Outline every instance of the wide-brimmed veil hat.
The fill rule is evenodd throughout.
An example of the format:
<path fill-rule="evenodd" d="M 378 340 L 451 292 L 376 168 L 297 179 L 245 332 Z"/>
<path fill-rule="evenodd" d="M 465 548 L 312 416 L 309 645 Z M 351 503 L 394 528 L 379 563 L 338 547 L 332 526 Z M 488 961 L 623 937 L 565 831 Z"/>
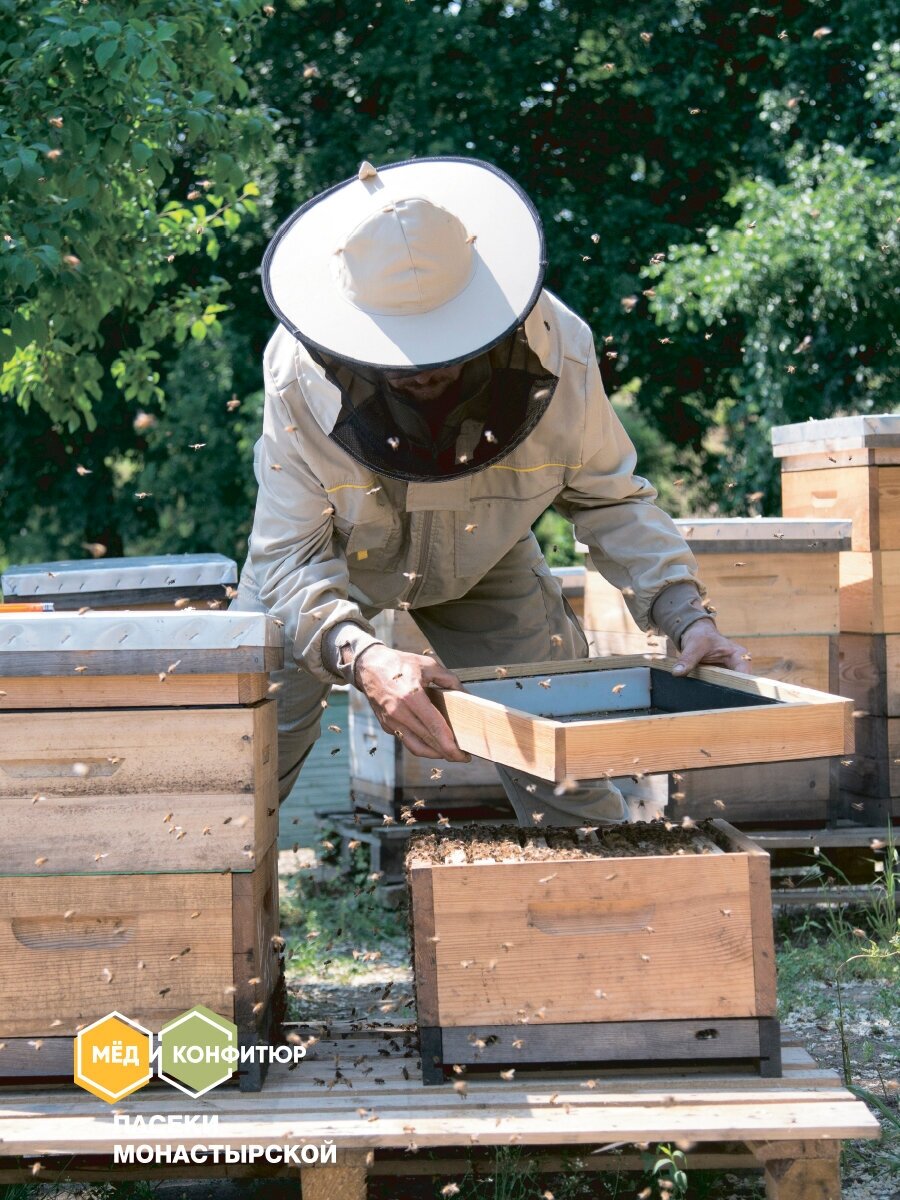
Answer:
<path fill-rule="evenodd" d="M 501 169 L 476 159 L 434 156 L 375 167 L 365 161 L 353 177 L 311 199 L 286 219 L 265 252 L 262 275 L 266 299 L 280 322 L 307 346 L 347 361 L 388 370 L 437 367 L 462 361 L 492 347 L 523 322 L 539 296 L 546 264 L 543 230 L 536 209 L 521 188 Z"/>

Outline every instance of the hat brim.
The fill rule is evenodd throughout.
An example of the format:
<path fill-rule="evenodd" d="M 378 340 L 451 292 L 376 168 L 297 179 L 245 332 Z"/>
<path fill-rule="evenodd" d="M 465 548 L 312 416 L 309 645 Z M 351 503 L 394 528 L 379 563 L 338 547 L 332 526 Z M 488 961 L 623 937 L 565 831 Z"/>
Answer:
<path fill-rule="evenodd" d="M 535 207 L 519 186 L 498 167 L 471 158 L 439 157 L 410 160 L 386 166 L 364 181 L 354 177 L 317 196 L 296 210 L 281 226 L 266 251 L 262 271 L 264 294 L 277 319 L 303 343 L 351 362 L 388 369 L 429 368 L 460 362 L 495 345 L 525 319 L 540 295 L 546 263 L 543 229 Z M 474 238 L 474 270 L 465 288 L 450 301 L 428 312 L 394 316 L 368 313 L 352 304 L 338 287 L 332 260 L 344 237 L 373 206 L 373 195 L 381 201 L 422 195 L 456 215 Z"/>

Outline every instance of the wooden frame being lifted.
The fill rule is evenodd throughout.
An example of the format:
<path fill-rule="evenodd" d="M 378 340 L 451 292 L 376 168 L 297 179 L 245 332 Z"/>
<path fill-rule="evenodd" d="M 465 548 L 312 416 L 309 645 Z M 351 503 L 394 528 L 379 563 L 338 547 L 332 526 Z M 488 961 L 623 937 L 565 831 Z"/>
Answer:
<path fill-rule="evenodd" d="M 457 674 L 468 690 L 431 692 L 463 750 L 555 782 L 751 763 L 817 758 L 852 753 L 854 743 L 851 699 L 716 667 L 699 667 L 683 678 L 671 674 L 677 659 L 633 655 L 485 669 L 462 669 Z"/>

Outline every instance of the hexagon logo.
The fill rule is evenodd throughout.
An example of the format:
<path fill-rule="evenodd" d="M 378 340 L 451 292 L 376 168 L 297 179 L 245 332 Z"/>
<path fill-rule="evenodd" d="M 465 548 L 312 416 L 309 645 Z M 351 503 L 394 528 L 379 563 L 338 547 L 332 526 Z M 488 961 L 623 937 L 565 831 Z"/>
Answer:
<path fill-rule="evenodd" d="M 237 1025 L 202 1005 L 198 1005 L 165 1025 L 158 1035 L 158 1050 L 157 1073 L 159 1077 L 188 1095 L 196 1098 L 229 1079 L 234 1071 L 238 1056 Z"/>
<path fill-rule="evenodd" d="M 152 1033 L 137 1023 L 115 1011 L 80 1030 L 74 1040 L 74 1082 L 109 1104 L 115 1103 L 147 1084 L 152 1076 Z"/>

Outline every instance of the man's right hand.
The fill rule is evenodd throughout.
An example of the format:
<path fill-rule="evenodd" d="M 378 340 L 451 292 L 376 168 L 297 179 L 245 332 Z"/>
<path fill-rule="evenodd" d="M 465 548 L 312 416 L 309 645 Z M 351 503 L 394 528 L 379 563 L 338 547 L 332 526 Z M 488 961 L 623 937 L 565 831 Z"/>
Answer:
<path fill-rule="evenodd" d="M 408 750 L 418 756 L 460 762 L 469 762 L 472 756 L 460 750 L 448 723 L 432 702 L 426 689 L 431 684 L 450 690 L 463 690 L 458 678 L 435 660 L 427 656 L 396 650 L 376 642 L 357 655 L 355 670 L 356 682 L 368 699 L 382 728 L 391 735 L 400 736 Z"/>

